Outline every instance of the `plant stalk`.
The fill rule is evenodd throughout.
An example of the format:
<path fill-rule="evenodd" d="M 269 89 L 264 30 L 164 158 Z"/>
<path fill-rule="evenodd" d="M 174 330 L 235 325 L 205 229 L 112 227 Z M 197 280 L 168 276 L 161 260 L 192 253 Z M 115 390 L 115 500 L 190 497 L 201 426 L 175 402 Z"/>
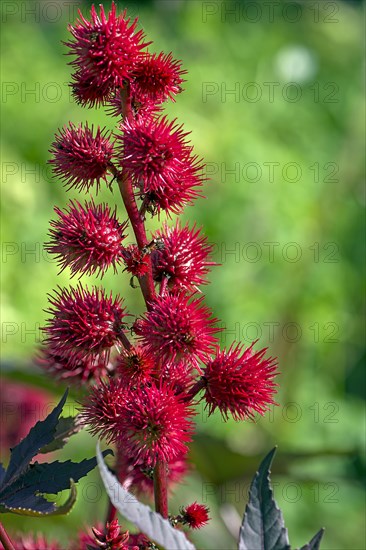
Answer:
<path fill-rule="evenodd" d="M 15 550 L 15 548 L 11 540 L 2 523 L 0 521 L 0 542 L 2 543 L 4 550 Z"/>
<path fill-rule="evenodd" d="M 135 197 L 131 180 L 126 174 L 121 172 L 111 163 L 110 169 L 117 181 L 124 204 L 127 213 L 134 232 L 137 244 L 140 250 L 141 250 L 148 244 L 144 222 L 144 213 L 140 213 L 136 203 Z M 147 256 L 146 260 L 148 264 L 148 273 L 139 279 L 140 286 L 146 303 L 147 309 L 150 309 L 150 304 L 153 300 L 155 296 L 155 290 L 152 271 L 151 257 Z M 128 85 L 120 91 L 121 105 L 121 109 L 123 114 L 123 118 L 126 119 L 133 117 L 131 106 L 131 97 Z"/>
<path fill-rule="evenodd" d="M 137 206 L 131 180 L 126 174 L 119 171 L 112 162 L 109 167 L 112 174 L 117 181 L 122 198 L 128 217 L 133 229 L 137 245 L 141 251 L 148 243 L 144 222 L 144 211 L 140 212 Z M 140 286 L 146 305 L 147 309 L 151 309 L 151 304 L 156 295 L 152 272 L 152 265 L 150 255 L 147 255 L 146 260 L 148 263 L 148 273 L 139 279 Z M 159 502 L 163 503 L 164 518 L 168 516 L 167 496 L 166 465 L 164 467 L 165 477 L 162 473 L 157 474 L 158 480 L 157 484 L 159 496 Z M 132 116 L 130 91 L 127 85 L 120 93 L 122 110 L 124 119 Z M 109 500 L 106 522 L 111 522 L 117 517 L 117 511 L 114 505 Z M 116 462 L 116 475 L 119 482 L 120 480 L 120 464 L 123 458 L 122 452 L 118 447 Z M 131 344 L 125 336 L 123 343 L 126 349 L 131 349 Z M 154 474 L 154 488 L 155 486 L 155 472 Z"/>
<path fill-rule="evenodd" d="M 121 479 L 121 467 L 123 460 L 123 453 L 120 447 L 121 446 L 117 446 L 116 453 L 115 475 L 116 475 L 118 481 L 119 481 L 122 485 L 125 480 L 126 479 Z M 109 499 L 109 504 L 107 512 L 106 521 L 106 523 L 111 523 L 117 516 L 117 510 L 110 500 Z"/>
<path fill-rule="evenodd" d="M 123 201 L 129 218 L 134 232 L 137 244 L 140 250 L 144 248 L 148 243 L 144 223 L 136 204 L 131 181 L 125 174 L 118 174 L 117 180 Z M 150 309 L 150 304 L 153 300 L 155 296 L 155 290 L 152 273 L 151 257 L 147 255 L 146 260 L 149 268 L 148 273 L 139 279 L 140 286 L 148 309 Z"/>
<path fill-rule="evenodd" d="M 205 388 L 206 384 L 206 380 L 202 376 L 192 387 L 187 393 L 183 400 L 183 401 L 188 402 L 190 402 L 201 390 Z"/>
<path fill-rule="evenodd" d="M 154 488 L 155 508 L 158 513 L 164 518 L 168 518 L 168 509 L 167 486 L 167 466 L 166 462 L 158 460 L 154 469 Z"/>

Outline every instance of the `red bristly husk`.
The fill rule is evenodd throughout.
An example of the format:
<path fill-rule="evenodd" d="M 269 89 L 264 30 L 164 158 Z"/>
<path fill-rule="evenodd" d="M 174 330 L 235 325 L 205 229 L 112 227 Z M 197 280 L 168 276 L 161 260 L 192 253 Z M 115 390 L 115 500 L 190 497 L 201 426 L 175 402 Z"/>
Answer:
<path fill-rule="evenodd" d="M 106 179 L 113 154 L 113 146 L 107 133 L 98 127 L 94 135 L 93 127 L 89 128 L 87 124 L 83 127 L 81 123 L 77 128 L 74 124 L 70 123 L 69 127 L 65 127 L 56 134 L 55 139 L 51 147 L 50 152 L 54 157 L 49 161 L 52 166 L 54 173 L 64 181 L 68 189 L 73 188 L 87 192 L 94 186 L 97 194 L 100 187 L 100 181 Z"/>
<path fill-rule="evenodd" d="M 167 117 L 157 118 L 148 116 L 135 119 L 127 119 L 120 127 L 121 133 L 116 135 L 116 151 L 120 158 L 119 163 L 131 179 L 140 196 L 144 197 L 150 208 L 164 210 L 168 213 L 178 213 L 200 195 L 199 189 L 204 181 L 202 162 L 196 155 L 192 155 L 192 147 L 185 139 L 188 133 L 183 131 L 183 125 L 178 125 L 176 121 L 168 122 Z"/>
<path fill-rule="evenodd" d="M 174 60 L 171 53 L 167 54 L 161 53 L 157 54 L 147 54 L 143 56 L 137 61 L 132 73 L 131 88 L 135 101 L 147 108 L 151 105 L 152 107 L 165 101 L 169 98 L 174 100 L 174 96 L 182 91 L 181 85 L 184 81 L 182 77 L 187 71 L 181 69 L 181 62 Z"/>
<path fill-rule="evenodd" d="M 153 272 L 154 280 L 160 282 L 163 277 L 167 277 L 169 289 L 185 289 L 189 291 L 197 290 L 198 285 L 207 284 L 206 276 L 211 266 L 216 265 L 215 262 L 210 261 L 210 256 L 212 252 L 212 246 L 208 244 L 207 239 L 194 225 L 192 229 L 189 229 L 188 225 L 181 227 L 179 219 L 172 228 L 166 225 L 154 234 L 154 238 L 158 239 L 162 242 L 162 246 L 152 252 Z"/>
<path fill-rule="evenodd" d="M 265 358 L 266 348 L 254 353 L 253 348 L 254 343 L 248 348 L 244 349 L 241 344 L 232 345 L 228 351 L 220 351 L 207 363 L 203 376 L 205 387 L 204 397 L 210 415 L 218 408 L 226 420 L 229 413 L 237 420 L 253 419 L 255 413 L 264 414 L 274 402 L 273 397 L 277 385 L 272 381 L 276 375 L 277 361 L 273 358 Z"/>
<path fill-rule="evenodd" d="M 122 242 L 125 237 L 126 222 L 121 225 L 116 216 L 116 209 L 112 212 L 108 204 L 95 205 L 93 201 L 86 202 L 84 207 L 78 202 L 70 201 L 68 209 L 62 210 L 56 207 L 54 208 L 59 220 L 51 221 L 50 240 L 45 247 L 48 252 L 55 255 L 62 272 L 66 267 L 70 267 L 71 276 L 84 274 L 91 275 L 95 274 L 103 276 L 106 270 L 111 266 L 116 273 L 116 266 L 122 262 L 123 254 Z"/>
<path fill-rule="evenodd" d="M 142 463 L 148 467 L 154 467 L 158 459 L 168 463 L 184 456 L 188 450 L 186 443 L 190 442 L 193 429 L 191 418 L 194 412 L 190 404 L 185 401 L 171 388 L 165 383 L 151 384 L 132 388 L 124 385 L 122 380 L 104 385 L 93 391 L 92 396 L 84 406 L 82 412 L 82 418 L 90 424 L 92 432 L 100 435 L 110 441 L 118 443 L 123 447 L 125 455 L 136 464 Z"/>
<path fill-rule="evenodd" d="M 216 334 L 219 330 L 216 325 L 218 320 L 212 317 L 212 311 L 203 304 L 203 297 L 198 298 L 180 292 L 157 297 L 151 308 L 143 318 L 135 321 L 134 330 L 141 342 L 151 354 L 155 355 L 160 362 L 189 360 L 193 366 L 198 367 L 199 361 L 204 361 L 213 350 L 217 340 Z"/>
<path fill-rule="evenodd" d="M 187 524 L 190 528 L 195 529 L 201 528 L 207 524 L 210 519 L 209 514 L 209 510 L 207 506 L 194 502 L 194 503 L 185 507 L 180 510 L 180 515 L 178 519 L 184 524 Z"/>
<path fill-rule="evenodd" d="M 137 20 L 131 22 L 126 16 L 126 11 L 117 17 L 116 6 L 113 2 L 110 12 L 106 15 L 103 6 L 100 6 L 100 16 L 92 5 L 90 20 L 85 19 L 80 11 L 76 25 L 70 25 L 69 30 L 73 37 L 74 41 L 64 42 L 69 49 L 69 54 L 76 57 L 70 64 L 77 70 L 73 75 L 74 95 L 81 104 L 93 106 L 99 103 L 104 103 L 115 88 L 124 87 L 124 82 L 130 78 L 132 71 L 142 51 L 149 44 L 143 42 L 145 34 L 141 31 L 136 32 Z M 89 89 L 102 91 L 97 100 L 95 95 L 87 93 Z"/>
<path fill-rule="evenodd" d="M 126 312 L 121 298 L 106 294 L 103 288 L 93 287 L 91 291 L 86 287 L 79 286 L 75 288 L 59 288 L 54 295 L 49 297 L 50 307 L 47 311 L 53 316 L 49 318 L 44 331 L 46 336 L 45 343 L 52 354 L 67 357 L 75 364 L 86 358 L 98 358 L 107 362 L 112 347 L 121 344 L 125 326 Z"/>

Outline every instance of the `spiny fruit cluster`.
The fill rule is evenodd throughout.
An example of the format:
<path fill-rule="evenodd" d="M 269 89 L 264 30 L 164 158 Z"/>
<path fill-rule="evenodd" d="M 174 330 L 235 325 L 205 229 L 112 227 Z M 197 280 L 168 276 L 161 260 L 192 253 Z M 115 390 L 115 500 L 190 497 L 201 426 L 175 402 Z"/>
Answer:
<path fill-rule="evenodd" d="M 50 297 L 49 318 L 45 327 L 45 344 L 41 361 L 44 367 L 58 378 L 90 385 L 81 416 L 93 433 L 115 444 L 118 451 L 116 471 L 120 481 L 129 480 L 131 490 L 154 493 L 157 510 L 167 518 L 166 492 L 168 485 L 180 481 L 187 470 L 187 453 L 194 429 L 197 399 L 204 399 L 209 415 L 218 409 L 226 420 L 230 413 L 235 420 L 251 418 L 257 413 L 263 414 L 274 401 L 276 360 L 265 357 L 266 350 L 256 351 L 239 343 L 220 351 L 218 322 L 199 293 L 212 264 L 211 247 L 197 226 L 189 227 L 171 219 L 201 194 L 204 177 L 203 162 L 195 155 L 183 126 L 161 114 L 163 104 L 182 91 L 184 71 L 172 54 L 150 53 L 143 31 L 137 31 L 137 20 L 131 22 L 124 13 L 118 15 L 114 3 L 109 13 L 92 7 L 89 20 L 81 16 L 70 30 L 73 39 L 66 43 L 73 60 L 72 90 L 77 102 L 86 107 L 104 106 L 109 114 L 119 119 L 114 133 L 84 125 L 70 124 L 59 131 L 51 148 L 53 172 L 69 187 L 85 193 L 98 192 L 102 184 L 119 189 L 128 218 L 120 222 L 114 205 L 96 204 L 92 197 L 83 204 L 72 200 L 64 210 L 55 207 L 57 219 L 52 221 L 47 249 L 57 260 L 62 271 L 69 266 L 72 276 L 93 275 L 103 277 L 108 267 L 115 272 L 128 271 L 133 287 L 138 281 L 146 304 L 146 314 L 134 318 L 125 308 L 123 298 L 109 294 L 101 287 L 78 286 L 58 289 Z M 195 503 L 183 509 L 171 520 L 197 529 L 208 522 L 208 509 Z M 161 229 L 148 236 L 144 225 L 148 215 L 161 217 L 164 212 L 168 219 Z M 124 246 L 129 227 L 133 230 L 136 244 Z M 119 534 L 119 544 L 107 548 L 131 548 Z"/>

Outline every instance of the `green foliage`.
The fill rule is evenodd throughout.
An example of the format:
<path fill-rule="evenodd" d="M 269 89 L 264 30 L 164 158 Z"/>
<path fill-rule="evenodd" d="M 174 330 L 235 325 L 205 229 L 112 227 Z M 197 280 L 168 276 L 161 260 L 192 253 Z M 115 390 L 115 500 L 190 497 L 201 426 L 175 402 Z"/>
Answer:
<path fill-rule="evenodd" d="M 303 546 L 300 550 L 318 550 L 320 547 L 320 543 L 324 533 L 324 529 L 320 529 L 314 536 L 309 543 Z"/>
<path fill-rule="evenodd" d="M 82 427 L 77 417 L 63 417 L 59 418 L 54 435 L 52 441 L 40 449 L 39 452 L 43 454 L 55 451 L 61 449 L 69 439 L 73 435 L 79 432 Z"/>
<path fill-rule="evenodd" d="M 273 448 L 262 461 L 256 474 L 251 484 L 249 499 L 243 519 L 239 536 L 239 550 L 290 550 L 290 546 L 287 529 L 285 527 L 283 516 L 274 499 L 273 492 L 270 482 L 270 467 L 277 448 Z M 322 528 L 311 540 L 308 544 L 302 547 L 301 550 L 318 550 L 324 530 Z"/>
<path fill-rule="evenodd" d="M 35 426 L 31 428 L 27 436 L 15 447 L 11 451 L 10 461 L 5 476 L 3 480 L 2 491 L 12 484 L 16 478 L 23 474 L 28 467 L 31 460 L 38 452 L 41 448 L 49 444 L 53 439 L 61 412 L 66 400 L 68 391 L 66 391 L 59 403 L 47 417 L 45 420 L 37 422 Z"/>
<path fill-rule="evenodd" d="M 25 438 L 11 450 L 10 461 L 6 472 L 1 464 L 0 466 L 1 477 L 0 494 L 0 512 L 10 512 L 20 515 L 37 516 L 66 514 L 71 510 L 76 501 L 76 493 L 75 482 L 89 473 L 96 465 L 96 458 L 85 459 L 79 463 L 72 462 L 71 460 L 61 463 L 57 461 L 50 463 L 38 463 L 30 464 L 31 459 L 40 451 L 48 453 L 47 448 L 52 451 L 63 446 L 67 439 L 65 429 L 61 430 L 59 426 L 65 427 L 64 422 L 60 422 L 59 417 L 66 400 L 68 391 L 66 391 L 59 403 L 43 421 L 38 421 Z M 42 494 L 55 494 L 69 488 L 70 494 L 67 500 L 62 506 L 56 507 L 54 503 L 45 499 Z M 75 429 L 67 418 L 68 430 L 68 435 L 74 433 Z M 103 456 L 111 453 L 111 451 L 104 451 Z"/>
<path fill-rule="evenodd" d="M 282 514 L 274 501 L 273 494 L 269 479 L 269 469 L 273 459 L 276 449 L 274 448 L 262 461 L 251 485 L 249 499 L 241 527 L 239 538 L 239 550 L 289 550 L 290 548 L 287 531 Z"/>

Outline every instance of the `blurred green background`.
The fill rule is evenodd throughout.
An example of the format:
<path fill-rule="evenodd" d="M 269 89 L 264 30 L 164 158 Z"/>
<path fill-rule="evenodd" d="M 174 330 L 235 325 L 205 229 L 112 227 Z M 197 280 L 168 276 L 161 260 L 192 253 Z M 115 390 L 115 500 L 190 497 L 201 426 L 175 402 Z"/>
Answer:
<path fill-rule="evenodd" d="M 363 3 L 321 2 L 314 3 L 165 1 L 127 3 L 118 1 L 119 8 L 128 7 L 131 17 L 140 16 L 140 24 L 153 42 L 152 51 L 172 51 L 188 71 L 185 92 L 165 110 L 186 124 L 197 153 L 205 158 L 210 179 L 205 188 L 206 198 L 184 211 L 184 219 L 201 224 L 214 245 L 216 261 L 223 264 L 213 270 L 206 291 L 207 301 L 229 332 L 221 338 L 224 346 L 237 339 L 257 342 L 280 360 L 278 407 L 255 423 L 223 423 L 220 416 L 200 415 L 192 456 L 197 468 L 174 494 L 172 511 L 195 500 L 211 505 L 212 524 L 192 537 L 201 549 L 235 548 L 234 534 L 246 503 L 248 484 L 262 458 L 276 443 L 279 447 L 273 470 L 275 497 L 282 508 L 293 547 L 302 546 L 323 525 L 326 529 L 322 549 L 365 549 L 364 496 L 364 336 L 362 318 L 362 278 L 364 243 L 361 209 L 364 205 L 363 186 L 364 109 L 361 76 Z M 61 40 L 68 39 L 67 22 L 75 20 L 77 6 L 87 13 L 89 2 L 2 1 L 2 243 L 2 377 L 43 386 L 56 397 L 63 389 L 39 373 L 31 362 L 40 338 L 39 328 L 45 320 L 46 293 L 71 281 L 67 272 L 58 277 L 56 264 L 42 251 L 54 205 L 63 205 L 77 193 L 67 193 L 47 168 L 48 150 L 56 129 L 69 121 L 90 121 L 112 129 L 114 121 L 101 110 L 83 110 L 71 100 L 67 84 L 70 72 Z M 104 518 L 105 504 L 97 471 L 79 484 L 79 502 L 68 518 L 30 519 L 5 517 L 6 527 L 50 533 L 64 544 L 84 525 Z M 130 289 L 128 276 L 105 276 L 104 286 L 122 294 L 132 312 L 143 310 L 138 291 Z M 59 456 L 77 459 L 94 454 L 95 442 L 86 432 L 74 437 Z M 105 190 L 98 198 L 116 203 L 123 217 L 120 197 Z"/>

